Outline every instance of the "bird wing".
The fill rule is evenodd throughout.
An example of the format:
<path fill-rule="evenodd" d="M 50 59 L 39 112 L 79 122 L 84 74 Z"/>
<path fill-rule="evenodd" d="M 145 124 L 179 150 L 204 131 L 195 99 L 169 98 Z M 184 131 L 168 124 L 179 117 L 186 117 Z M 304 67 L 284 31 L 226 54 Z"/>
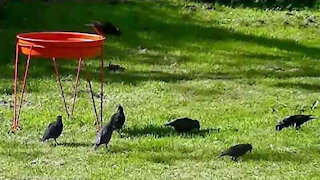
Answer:
<path fill-rule="evenodd" d="M 51 132 L 55 125 L 55 122 L 53 122 L 49 124 L 45 131 L 42 139 L 43 141 L 48 138 L 51 137 L 52 132 Z"/>
<path fill-rule="evenodd" d="M 101 138 L 102 134 L 102 127 L 98 132 L 96 138 L 96 145 L 98 145 L 102 142 L 101 141 L 102 136 Z"/>
<path fill-rule="evenodd" d="M 300 124 L 304 124 L 303 123 L 313 119 L 315 118 L 311 115 L 299 115 L 298 117 L 297 115 L 296 123 Z"/>
<path fill-rule="evenodd" d="M 172 122 L 168 122 L 163 125 L 167 126 L 173 126 L 174 121 L 170 121 Z"/>

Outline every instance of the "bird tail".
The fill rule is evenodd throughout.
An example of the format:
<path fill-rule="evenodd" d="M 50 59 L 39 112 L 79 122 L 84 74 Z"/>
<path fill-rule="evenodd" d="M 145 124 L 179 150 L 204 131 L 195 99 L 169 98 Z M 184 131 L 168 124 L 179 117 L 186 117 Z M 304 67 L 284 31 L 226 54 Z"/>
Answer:
<path fill-rule="evenodd" d="M 168 122 L 163 125 L 167 126 L 171 126 L 172 124 L 172 122 Z"/>
<path fill-rule="evenodd" d="M 46 137 L 45 136 L 40 139 L 41 142 L 45 142 L 46 141 Z"/>
<path fill-rule="evenodd" d="M 309 117 L 311 120 L 314 119 L 320 119 L 312 115 L 309 115 Z"/>

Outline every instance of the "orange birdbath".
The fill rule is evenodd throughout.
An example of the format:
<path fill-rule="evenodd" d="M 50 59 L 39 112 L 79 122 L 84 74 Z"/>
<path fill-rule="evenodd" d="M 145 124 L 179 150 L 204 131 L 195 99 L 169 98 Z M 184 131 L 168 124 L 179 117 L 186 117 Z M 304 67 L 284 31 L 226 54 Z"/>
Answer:
<path fill-rule="evenodd" d="M 94 34 L 71 32 L 37 32 L 35 33 L 26 33 L 17 35 L 18 42 L 21 46 L 21 52 L 26 55 L 29 55 L 31 51 L 31 56 L 37 57 L 56 58 L 79 58 L 94 57 L 101 54 L 102 49 L 105 38 L 99 35 Z M 33 46 L 32 50 L 30 48 L 30 46 Z"/>
<path fill-rule="evenodd" d="M 34 32 L 30 33 L 17 34 L 16 55 L 14 69 L 14 85 L 13 91 L 14 110 L 12 130 L 15 131 L 18 127 L 20 112 L 27 79 L 31 57 L 51 58 L 53 62 L 57 79 L 59 83 L 65 109 L 68 116 L 70 116 L 66 103 L 59 73 L 56 62 L 56 58 L 67 59 L 73 59 L 78 60 L 78 66 L 71 114 L 72 115 L 74 110 L 74 106 L 78 85 L 80 72 L 82 63 L 86 66 L 86 63 L 82 61 L 86 58 L 91 58 L 99 56 L 101 60 L 100 67 L 101 97 L 100 95 L 101 106 L 100 127 L 102 123 L 103 82 L 103 46 L 105 37 L 95 34 L 72 32 Z M 17 100 L 18 63 L 20 52 L 27 56 L 26 68 L 25 69 L 19 106 Z M 97 113 L 93 95 L 91 83 L 86 73 L 86 79 L 89 84 L 90 91 L 94 109 L 97 118 L 96 123 L 100 121 Z"/>

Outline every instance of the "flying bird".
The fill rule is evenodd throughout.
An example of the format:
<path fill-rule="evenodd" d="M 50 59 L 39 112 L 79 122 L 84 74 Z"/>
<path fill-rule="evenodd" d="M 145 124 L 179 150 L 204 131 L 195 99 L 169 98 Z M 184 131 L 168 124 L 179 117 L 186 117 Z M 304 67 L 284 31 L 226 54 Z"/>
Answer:
<path fill-rule="evenodd" d="M 233 146 L 229 148 L 220 155 L 220 157 L 224 156 L 228 155 L 226 156 L 231 156 L 233 161 L 237 161 L 237 158 L 243 155 L 247 152 L 249 151 L 252 152 L 252 145 L 250 144 L 240 144 Z"/>
<path fill-rule="evenodd" d="M 113 127 L 115 131 L 116 129 L 117 131 L 122 138 L 122 136 L 120 132 L 120 131 L 122 128 L 125 122 L 125 117 L 126 119 L 123 109 L 123 108 L 119 103 L 118 107 L 117 112 L 112 115 L 110 119 L 115 122 Z"/>
<path fill-rule="evenodd" d="M 105 125 L 101 127 L 99 131 L 97 132 L 96 141 L 94 148 L 96 151 L 100 145 L 105 144 L 107 150 L 108 148 L 108 143 L 110 142 L 114 128 L 113 128 L 115 121 L 116 120 L 111 118 L 108 124 Z"/>
<path fill-rule="evenodd" d="M 315 118 L 311 115 L 291 115 L 293 116 L 288 116 L 285 118 L 280 122 L 276 125 L 276 130 L 279 131 L 290 126 L 295 126 L 296 129 L 300 129 L 302 124 L 303 124 L 308 121 L 313 119 Z"/>
<path fill-rule="evenodd" d="M 53 138 L 56 143 L 58 144 L 56 140 L 61 134 L 63 130 L 62 116 L 60 115 L 58 115 L 56 121 L 53 122 L 49 124 L 49 125 L 45 131 L 43 136 L 42 138 L 42 142 L 44 142 L 49 139 Z"/>
<path fill-rule="evenodd" d="M 92 27 L 94 31 L 98 34 L 103 36 L 110 35 L 121 36 L 122 33 L 121 30 L 110 22 L 106 22 L 108 21 L 102 23 L 98 21 L 96 21 L 90 24 L 88 24 L 86 25 Z"/>
<path fill-rule="evenodd" d="M 183 118 L 177 119 L 173 121 L 166 123 L 165 126 L 170 126 L 174 127 L 175 130 L 179 132 L 187 132 L 192 130 L 195 129 L 199 130 L 200 128 L 200 124 L 198 120 L 193 120 L 189 118 L 185 117 Z"/>

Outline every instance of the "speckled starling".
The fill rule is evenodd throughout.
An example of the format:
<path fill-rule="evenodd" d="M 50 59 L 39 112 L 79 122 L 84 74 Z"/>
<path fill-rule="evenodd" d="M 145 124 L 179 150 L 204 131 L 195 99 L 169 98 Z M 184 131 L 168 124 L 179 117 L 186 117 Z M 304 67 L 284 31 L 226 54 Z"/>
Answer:
<path fill-rule="evenodd" d="M 170 126 L 174 127 L 175 130 L 179 132 L 187 132 L 192 130 L 195 129 L 199 130 L 200 128 L 200 124 L 198 120 L 193 120 L 189 118 L 185 117 L 185 118 L 176 119 L 176 120 L 166 123 L 165 126 Z"/>
<path fill-rule="evenodd" d="M 286 128 L 290 126 L 295 126 L 296 129 L 300 129 L 302 124 L 303 124 L 308 121 L 313 119 L 315 118 L 311 115 L 291 115 L 293 116 L 288 116 L 285 118 L 280 122 L 276 125 L 276 130 L 279 131 L 284 128 Z"/>
<path fill-rule="evenodd" d="M 44 142 L 49 139 L 53 138 L 57 144 L 56 138 L 57 139 L 60 136 L 63 130 L 62 116 L 60 115 L 58 116 L 57 117 L 57 118 L 55 122 L 50 123 L 46 130 L 45 130 L 42 140 L 42 142 Z"/>
<path fill-rule="evenodd" d="M 102 23 L 98 21 L 94 22 L 90 24 L 87 25 L 91 26 L 96 33 L 103 36 L 110 35 L 121 36 L 122 33 L 121 30 L 110 22 L 104 22 Z"/>
<path fill-rule="evenodd" d="M 226 156 L 231 156 L 232 158 L 232 160 L 237 161 L 237 158 L 243 155 L 247 152 L 250 151 L 251 153 L 252 149 L 252 145 L 250 144 L 240 144 L 233 146 L 228 149 L 221 154 L 220 157 L 224 156 L 228 155 Z"/>

